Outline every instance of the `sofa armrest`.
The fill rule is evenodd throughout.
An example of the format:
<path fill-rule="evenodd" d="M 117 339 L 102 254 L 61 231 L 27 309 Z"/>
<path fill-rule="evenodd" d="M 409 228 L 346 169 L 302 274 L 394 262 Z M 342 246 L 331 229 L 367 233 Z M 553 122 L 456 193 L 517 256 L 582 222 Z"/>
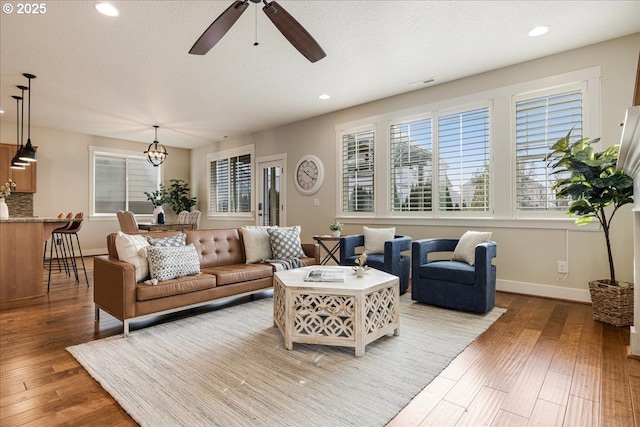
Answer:
<path fill-rule="evenodd" d="M 315 260 L 315 264 L 320 264 L 320 253 L 319 244 L 315 243 L 304 243 L 301 245 L 303 250 L 307 257 L 314 258 Z"/>
<path fill-rule="evenodd" d="M 122 321 L 128 318 L 135 317 L 136 289 L 136 277 L 134 265 L 105 256 L 96 256 L 94 259 L 94 303 L 100 308 Z"/>

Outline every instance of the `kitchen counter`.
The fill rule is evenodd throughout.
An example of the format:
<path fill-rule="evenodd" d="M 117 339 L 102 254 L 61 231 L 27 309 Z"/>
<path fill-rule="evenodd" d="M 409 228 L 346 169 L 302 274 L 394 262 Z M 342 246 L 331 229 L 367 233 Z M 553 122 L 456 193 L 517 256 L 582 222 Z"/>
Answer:
<path fill-rule="evenodd" d="M 55 229 L 69 222 L 69 220 L 50 217 L 16 217 L 0 221 L 0 302 L 45 295 L 45 288 L 43 281 L 43 243 L 50 238 L 51 232 Z"/>

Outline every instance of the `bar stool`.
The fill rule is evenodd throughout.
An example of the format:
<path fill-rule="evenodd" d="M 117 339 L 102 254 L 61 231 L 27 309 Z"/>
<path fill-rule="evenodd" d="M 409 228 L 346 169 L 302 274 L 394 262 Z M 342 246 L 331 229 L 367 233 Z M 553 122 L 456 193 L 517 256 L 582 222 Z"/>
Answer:
<path fill-rule="evenodd" d="M 74 214 L 71 212 L 67 214 L 61 213 L 56 217 L 59 219 L 65 218 L 70 221 L 62 226 L 55 229 L 51 232 L 51 241 L 49 261 L 49 275 L 50 275 L 53 253 L 53 249 L 55 246 L 56 258 L 59 271 L 62 271 L 60 262 L 61 258 L 66 272 L 69 276 L 70 271 L 68 266 L 65 247 L 62 240 L 56 237 L 56 232 L 66 229 L 70 227 L 72 223 Z M 43 265 L 46 265 L 46 257 L 48 241 L 45 241 L 43 256 Z"/>
<path fill-rule="evenodd" d="M 75 236 L 78 249 L 82 263 L 87 286 L 89 286 L 88 276 L 87 273 L 82 252 L 78 234 L 81 228 L 83 220 L 83 212 L 76 214 L 73 221 L 68 228 L 67 228 L 57 232 L 64 239 L 66 236 L 66 242 L 68 246 L 68 251 L 71 257 L 72 265 L 77 283 L 79 283 L 79 279 L 73 240 L 73 236 Z"/>

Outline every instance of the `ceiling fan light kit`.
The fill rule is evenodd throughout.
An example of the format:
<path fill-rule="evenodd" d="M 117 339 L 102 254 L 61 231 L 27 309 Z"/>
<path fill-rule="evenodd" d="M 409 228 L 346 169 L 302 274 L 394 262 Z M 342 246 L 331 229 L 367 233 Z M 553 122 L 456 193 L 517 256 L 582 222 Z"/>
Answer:
<path fill-rule="evenodd" d="M 276 27 L 291 44 L 304 56 L 313 63 L 325 57 L 326 54 L 320 46 L 295 18 L 294 18 L 281 6 L 276 1 L 268 2 L 265 0 L 236 0 L 211 24 L 194 44 L 189 52 L 190 54 L 203 55 L 210 51 L 229 30 L 247 8 L 250 1 L 254 3 L 264 3 L 263 11 Z"/>

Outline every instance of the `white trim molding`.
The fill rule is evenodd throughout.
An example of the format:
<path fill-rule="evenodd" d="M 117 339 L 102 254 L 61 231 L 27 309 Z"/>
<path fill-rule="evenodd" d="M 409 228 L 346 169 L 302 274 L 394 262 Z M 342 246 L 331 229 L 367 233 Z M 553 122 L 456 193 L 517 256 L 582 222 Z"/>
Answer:
<path fill-rule="evenodd" d="M 591 302 L 590 294 L 589 290 L 581 289 L 575 289 L 564 287 L 541 284 L 514 281 L 497 279 L 496 284 L 496 290 L 501 291 L 550 298 L 571 301 L 589 303 Z"/>

